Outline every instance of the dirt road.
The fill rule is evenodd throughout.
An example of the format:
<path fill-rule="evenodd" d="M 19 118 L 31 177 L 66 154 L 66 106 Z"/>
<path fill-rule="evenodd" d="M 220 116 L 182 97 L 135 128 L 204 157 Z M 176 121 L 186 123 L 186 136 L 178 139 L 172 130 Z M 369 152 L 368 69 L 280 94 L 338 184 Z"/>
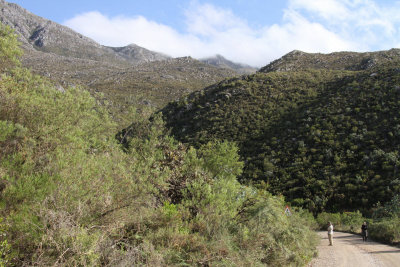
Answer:
<path fill-rule="evenodd" d="M 393 267 L 400 266 L 400 249 L 398 248 L 385 245 L 375 242 L 363 242 L 361 236 L 346 233 L 336 232 L 334 234 L 334 241 L 333 246 L 329 246 L 329 243 L 326 232 L 319 232 L 321 239 L 320 243 L 318 247 L 319 256 L 310 263 L 308 267 L 370 267 L 374 266 L 384 267 L 388 266 Z"/>

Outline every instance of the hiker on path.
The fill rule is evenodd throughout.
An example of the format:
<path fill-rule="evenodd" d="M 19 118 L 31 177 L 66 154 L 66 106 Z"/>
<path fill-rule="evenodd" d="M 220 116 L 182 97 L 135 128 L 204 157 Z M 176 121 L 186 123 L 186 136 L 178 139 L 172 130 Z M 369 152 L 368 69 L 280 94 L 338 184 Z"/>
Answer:
<path fill-rule="evenodd" d="M 368 233 L 368 227 L 366 222 L 364 222 L 361 227 L 361 231 L 363 240 L 364 242 L 367 241 Z"/>
<path fill-rule="evenodd" d="M 333 226 L 331 222 L 327 223 L 329 224 L 328 229 L 328 233 L 329 245 L 332 246 L 333 244 Z"/>

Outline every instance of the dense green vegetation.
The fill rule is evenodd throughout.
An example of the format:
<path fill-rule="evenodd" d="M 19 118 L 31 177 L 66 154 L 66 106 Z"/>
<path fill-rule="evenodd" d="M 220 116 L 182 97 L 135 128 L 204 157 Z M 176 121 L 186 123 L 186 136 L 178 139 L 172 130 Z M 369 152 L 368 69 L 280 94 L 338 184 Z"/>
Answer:
<path fill-rule="evenodd" d="M 361 224 L 366 221 L 368 225 L 368 232 L 369 238 L 375 241 L 378 241 L 393 245 L 398 245 L 400 242 L 400 231 L 398 228 L 400 221 L 400 195 L 396 195 L 389 201 L 383 205 L 379 203 L 371 209 L 372 214 L 368 214 L 368 218 L 365 217 L 359 212 L 328 213 L 324 212 L 319 214 L 316 219 L 319 228 L 325 230 L 327 227 L 327 222 L 331 221 L 337 231 L 342 231 L 360 234 L 361 232 Z"/>
<path fill-rule="evenodd" d="M 114 138 L 118 130 L 115 122 L 110 119 L 106 110 L 86 91 L 79 87 L 74 87 L 58 90 L 47 80 L 19 67 L 10 65 L 20 52 L 16 45 L 2 46 L 0 57 L 6 59 L 0 81 L 0 215 L 0 266 L 124 266 L 128 265 L 153 266 L 263 266 L 305 265 L 314 254 L 316 241 L 314 233 L 310 231 L 310 214 L 299 209 L 290 216 L 284 214 L 284 200 L 258 189 L 240 184 L 236 179 L 242 173 L 243 163 L 239 159 L 237 145 L 226 141 L 210 141 L 195 150 L 177 142 L 166 134 L 166 129 L 160 117 L 155 116 L 151 122 L 139 113 L 131 113 L 133 126 L 122 144 Z M 16 44 L 16 40 L 7 27 L 0 26 L 0 44 Z"/>
<path fill-rule="evenodd" d="M 228 140 L 237 142 L 242 160 L 246 163 L 241 179 L 245 183 L 255 183 L 275 194 L 282 194 L 295 205 L 306 207 L 315 213 L 323 211 L 346 211 L 359 210 L 366 212 L 377 202 L 385 203 L 400 191 L 398 166 L 400 161 L 399 149 L 400 105 L 400 65 L 396 57 L 386 56 L 397 51 L 391 50 L 387 55 L 383 52 L 375 55 L 374 62 L 371 66 L 350 71 L 342 69 L 335 65 L 335 70 L 323 69 L 307 69 L 307 64 L 303 64 L 302 69 L 294 71 L 261 73 L 225 81 L 170 104 L 162 110 L 164 117 L 174 136 L 183 142 L 199 146 L 213 139 Z M 352 58 L 351 64 L 357 65 Z"/>

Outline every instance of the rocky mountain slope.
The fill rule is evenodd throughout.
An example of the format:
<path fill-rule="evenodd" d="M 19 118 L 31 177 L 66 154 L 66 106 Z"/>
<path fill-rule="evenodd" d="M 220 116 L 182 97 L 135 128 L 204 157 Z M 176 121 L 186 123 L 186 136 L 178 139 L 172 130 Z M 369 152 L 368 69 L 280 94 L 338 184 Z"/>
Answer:
<path fill-rule="evenodd" d="M 337 211 L 370 207 L 379 201 L 384 203 L 400 191 L 398 172 L 400 157 L 399 129 L 400 125 L 400 60 L 398 48 L 393 50 L 370 53 L 336 53 L 327 55 L 302 53 L 295 51 L 270 64 L 255 74 L 227 80 L 168 105 L 162 111 L 167 124 L 178 139 L 196 146 L 200 145 L 214 139 L 235 141 L 239 144 L 241 157 L 246 163 L 242 181 L 258 183 L 272 192 L 278 194 L 284 194 L 292 203 L 306 207 L 316 212 L 323 210 Z"/>
<path fill-rule="evenodd" d="M 128 61 L 131 61 L 140 63 L 165 60 L 170 58 L 169 56 L 154 52 L 134 44 L 130 44 L 130 45 L 123 47 L 109 47 L 114 51 L 120 56 Z"/>
<path fill-rule="evenodd" d="M 23 65 L 31 69 L 36 73 L 48 77 L 57 83 L 59 87 L 65 87 L 71 85 L 82 85 L 88 88 L 93 93 L 100 92 L 105 95 L 97 98 L 103 102 L 107 103 L 114 118 L 120 121 L 122 125 L 129 120 L 128 107 L 133 105 L 139 108 L 144 105 L 156 107 L 160 107 L 178 98 L 184 94 L 198 90 L 228 77 L 237 76 L 237 72 L 229 69 L 220 68 L 192 59 L 173 59 L 163 54 L 151 51 L 133 44 L 125 47 L 106 47 L 66 27 L 35 15 L 15 4 L 0 0 L 0 21 L 12 27 L 18 35 L 24 49 Z"/>
<path fill-rule="evenodd" d="M 310 69 L 341 70 L 352 70 L 357 71 L 370 69 L 378 65 L 389 63 L 394 60 L 399 59 L 400 55 L 400 49 L 392 49 L 387 51 L 369 52 L 364 53 L 350 52 L 336 52 L 328 54 L 314 53 L 307 53 L 297 50 L 292 51 L 281 58 L 274 61 L 259 70 L 260 72 L 287 71 L 296 71 Z"/>
<path fill-rule="evenodd" d="M 224 68 L 234 70 L 242 74 L 250 74 L 254 73 L 258 70 L 257 69 L 248 65 L 239 63 L 236 63 L 229 60 L 220 55 L 216 55 L 213 57 L 205 58 L 199 60 L 202 62 L 222 68 Z"/>
<path fill-rule="evenodd" d="M 73 58 L 111 62 L 119 65 L 124 63 L 137 64 L 150 61 L 166 59 L 170 57 L 155 52 L 152 52 L 143 48 L 133 45 L 121 48 L 113 48 L 100 45 L 91 39 L 80 34 L 66 27 L 35 15 L 19 6 L 2 0 L 0 2 L 0 18 L 1 22 L 14 28 L 26 50 L 35 50 Z"/>

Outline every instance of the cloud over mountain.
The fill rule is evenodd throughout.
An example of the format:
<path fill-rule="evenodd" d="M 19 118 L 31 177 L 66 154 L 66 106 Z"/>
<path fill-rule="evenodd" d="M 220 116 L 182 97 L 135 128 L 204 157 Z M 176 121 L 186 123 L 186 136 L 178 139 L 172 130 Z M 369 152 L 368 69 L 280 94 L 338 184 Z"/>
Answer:
<path fill-rule="evenodd" d="M 400 23 L 400 5 L 386 6 L 378 5 L 376 1 L 368 0 L 332 0 L 322 1 L 300 0 L 289 0 L 280 22 L 275 24 L 256 27 L 252 26 L 250 22 L 240 17 L 228 9 L 224 9 L 208 3 L 191 2 L 185 9 L 185 30 L 181 31 L 141 16 L 130 17 L 122 16 L 111 17 L 96 11 L 80 14 L 68 20 L 64 24 L 90 37 L 104 45 L 121 46 L 134 43 L 152 50 L 162 52 L 175 57 L 190 55 L 197 58 L 205 57 L 216 54 L 220 54 L 235 61 L 242 62 L 255 66 L 261 66 L 292 50 L 297 49 L 309 52 L 328 52 L 344 50 L 351 50 L 360 51 L 386 49 L 398 46 L 400 42 L 400 37 L 397 29 Z"/>

